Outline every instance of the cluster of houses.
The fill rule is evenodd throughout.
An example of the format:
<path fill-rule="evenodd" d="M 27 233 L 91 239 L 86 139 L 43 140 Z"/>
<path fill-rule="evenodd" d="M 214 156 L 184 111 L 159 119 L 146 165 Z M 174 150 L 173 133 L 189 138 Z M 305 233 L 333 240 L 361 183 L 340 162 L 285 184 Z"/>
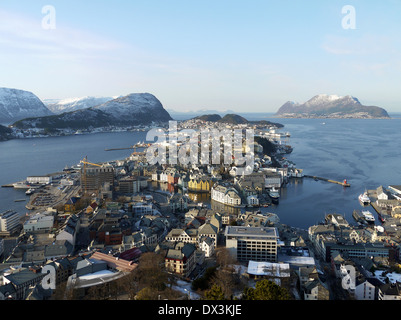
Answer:
<path fill-rule="evenodd" d="M 343 216 L 338 214 L 328 214 L 325 219 L 325 223 L 309 227 L 308 232 L 310 240 L 318 257 L 325 263 L 330 266 L 330 272 L 336 276 L 344 284 L 343 288 L 346 289 L 352 298 L 358 300 L 401 300 L 401 293 L 399 290 L 401 277 L 396 277 L 397 273 L 393 273 L 394 263 L 400 259 L 399 252 L 399 243 L 395 242 L 393 237 L 386 233 L 384 228 L 378 227 L 374 225 L 358 226 L 351 226 Z"/>

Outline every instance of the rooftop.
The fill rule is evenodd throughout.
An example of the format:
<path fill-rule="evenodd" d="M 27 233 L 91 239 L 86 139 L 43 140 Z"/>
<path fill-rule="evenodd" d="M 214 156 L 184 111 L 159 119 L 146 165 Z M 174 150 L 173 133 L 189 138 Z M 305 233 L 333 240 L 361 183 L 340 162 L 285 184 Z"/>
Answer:
<path fill-rule="evenodd" d="M 277 228 L 271 227 L 254 227 L 234 226 L 227 226 L 225 230 L 225 236 L 228 237 L 228 236 L 235 237 L 242 237 L 263 238 L 267 238 L 265 237 L 273 238 L 277 238 L 279 237 Z"/>

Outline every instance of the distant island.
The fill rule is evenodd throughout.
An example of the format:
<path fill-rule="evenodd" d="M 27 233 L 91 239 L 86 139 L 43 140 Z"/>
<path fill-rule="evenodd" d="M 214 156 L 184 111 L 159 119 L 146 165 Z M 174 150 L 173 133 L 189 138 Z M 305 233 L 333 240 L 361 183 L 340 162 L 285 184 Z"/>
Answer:
<path fill-rule="evenodd" d="M 239 115 L 235 114 L 228 114 L 223 117 L 217 114 L 206 114 L 208 115 L 203 115 L 193 118 L 195 120 L 199 120 L 207 122 L 215 122 L 234 125 L 243 124 L 252 124 L 269 126 L 273 126 L 278 128 L 282 128 L 285 126 L 279 123 L 276 123 L 265 120 L 255 121 L 250 121 L 243 117 Z"/>
<path fill-rule="evenodd" d="M 276 114 L 277 117 L 286 118 L 334 118 L 343 119 L 347 118 L 366 119 L 388 119 L 390 117 L 385 109 L 375 106 L 363 106 L 357 98 L 350 96 L 342 96 L 321 94 L 314 97 L 308 101 L 302 104 L 291 101 L 287 102 L 280 108 Z"/>

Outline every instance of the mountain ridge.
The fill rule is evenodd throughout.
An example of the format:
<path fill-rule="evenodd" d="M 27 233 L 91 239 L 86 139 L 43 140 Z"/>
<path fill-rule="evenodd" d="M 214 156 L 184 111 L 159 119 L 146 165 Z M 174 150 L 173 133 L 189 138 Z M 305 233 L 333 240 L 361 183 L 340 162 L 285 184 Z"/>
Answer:
<path fill-rule="evenodd" d="M 154 123 L 160 123 L 172 120 L 171 116 L 164 108 L 160 101 L 153 95 L 148 93 L 134 93 L 126 96 L 117 98 L 91 108 L 82 109 L 51 116 L 24 119 L 14 123 L 14 126 L 20 129 L 36 128 L 64 129 L 69 128 L 77 130 L 81 129 L 115 126 L 127 126 L 148 125 Z"/>

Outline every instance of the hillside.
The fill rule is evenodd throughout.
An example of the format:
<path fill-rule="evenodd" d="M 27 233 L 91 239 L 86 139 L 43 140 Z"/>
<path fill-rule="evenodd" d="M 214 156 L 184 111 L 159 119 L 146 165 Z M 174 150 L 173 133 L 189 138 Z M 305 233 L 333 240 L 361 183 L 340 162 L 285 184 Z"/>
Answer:
<path fill-rule="evenodd" d="M 0 88 L 0 123 L 9 124 L 21 119 L 29 117 L 37 117 L 51 115 L 52 113 L 43 103 L 37 96 L 30 92 L 22 90 L 6 88 Z"/>
<path fill-rule="evenodd" d="M 146 93 L 140 94 L 131 94 L 127 96 L 115 99 L 95 107 L 74 111 L 52 116 L 25 119 L 15 123 L 14 126 L 21 129 L 34 128 L 63 129 L 69 128 L 77 130 L 82 129 L 95 128 L 111 126 L 128 126 L 149 125 L 153 123 L 163 123 L 173 119 L 163 107 L 159 100 L 153 95 Z"/>
<path fill-rule="evenodd" d="M 357 98 L 351 96 L 323 95 L 322 95 L 318 95 L 303 104 L 297 103 L 290 101 L 284 104 L 277 112 L 276 116 L 287 118 L 366 118 L 364 119 L 373 118 L 390 118 L 386 110 L 382 108 L 374 106 L 363 106 Z"/>

